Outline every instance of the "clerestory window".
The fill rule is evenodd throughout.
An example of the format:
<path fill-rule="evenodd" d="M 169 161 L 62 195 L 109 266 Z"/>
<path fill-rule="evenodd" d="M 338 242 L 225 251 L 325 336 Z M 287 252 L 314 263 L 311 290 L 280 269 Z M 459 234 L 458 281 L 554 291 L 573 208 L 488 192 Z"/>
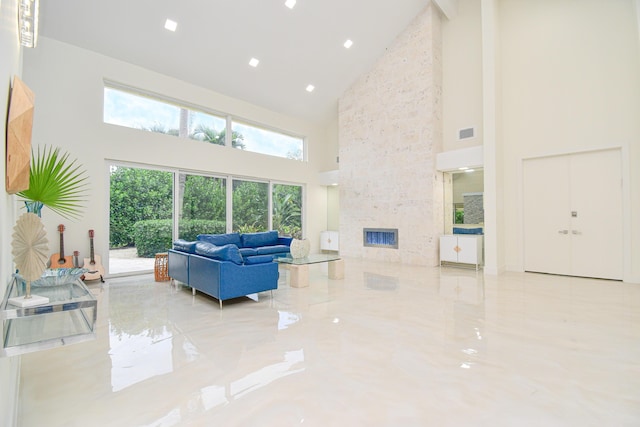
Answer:
<path fill-rule="evenodd" d="M 114 84 L 105 83 L 103 119 L 105 123 L 196 140 L 237 149 L 300 161 L 304 161 L 304 138 L 272 129 L 267 126 L 251 124 L 228 115 L 216 114 L 162 98 L 156 95 L 136 91 L 132 89 L 126 89 Z M 227 129 L 231 129 L 231 135 L 227 136 Z"/>

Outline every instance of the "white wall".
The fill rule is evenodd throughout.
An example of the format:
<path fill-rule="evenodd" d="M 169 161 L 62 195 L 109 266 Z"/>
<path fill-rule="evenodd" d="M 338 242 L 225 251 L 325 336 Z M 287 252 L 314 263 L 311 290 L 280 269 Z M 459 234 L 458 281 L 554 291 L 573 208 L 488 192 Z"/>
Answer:
<path fill-rule="evenodd" d="M 504 202 L 505 168 L 503 160 L 504 144 L 502 128 L 503 119 L 501 102 L 502 86 L 502 79 L 499 18 L 499 0 L 481 0 L 482 42 L 483 141 L 484 169 L 485 236 L 483 240 L 484 248 L 484 272 L 491 275 L 500 274 L 505 270 L 505 251 Z"/>
<path fill-rule="evenodd" d="M 339 199 L 339 186 L 327 186 L 327 216 L 328 214 L 327 223 L 327 230 L 339 230 L 339 210 L 340 206 Z"/>
<path fill-rule="evenodd" d="M 455 150 L 483 144 L 482 67 L 482 25 L 480 13 L 481 2 L 477 0 L 457 0 L 457 13 L 453 19 L 449 20 L 444 19 L 442 25 L 443 98 L 443 151 Z M 476 136 L 470 139 L 458 140 L 458 130 L 474 126 Z"/>
<path fill-rule="evenodd" d="M 3 142 L 5 141 L 6 131 L 7 108 L 12 80 L 15 75 L 21 76 L 22 54 L 17 35 L 17 0 L 0 0 L 0 117 L 0 128 Z M 16 416 L 17 412 L 20 360 L 19 355 L 9 358 L 0 358 L 0 426 L 13 426 L 17 424 Z M 0 200 L 0 260 L 0 299 L 5 295 L 6 286 L 9 282 L 13 268 L 13 263 L 10 243 L 16 218 L 15 214 L 14 197 L 3 191 Z M 1 164 L 2 176 L 6 176 L 6 145 L 4 142 L 0 150 L 2 159 Z"/>
<path fill-rule="evenodd" d="M 337 108 L 337 102 L 336 105 L 336 110 L 335 119 L 326 124 L 326 135 L 323 149 L 325 156 L 324 162 L 326 166 L 326 170 L 337 170 L 339 166 L 339 138 L 338 136 L 339 130 Z"/>
<path fill-rule="evenodd" d="M 640 281 L 640 140 L 640 54 L 636 14 L 633 0 L 583 0 L 509 1 L 500 2 L 499 18 L 502 83 L 501 109 L 503 116 L 504 168 L 505 172 L 504 189 L 505 245 L 505 261 L 508 269 L 519 270 L 523 269 L 522 178 L 522 161 L 527 158 L 615 147 L 621 147 L 627 163 L 622 165 L 626 205 L 625 280 Z"/>
<path fill-rule="evenodd" d="M 57 236 L 56 228 L 59 223 L 66 223 L 65 246 L 66 251 L 79 250 L 85 257 L 89 252 L 87 229 L 96 229 L 96 252 L 102 254 L 103 262 L 108 250 L 108 202 L 109 186 L 105 159 L 139 163 L 222 174 L 228 174 L 306 184 L 307 210 L 305 221 L 306 234 L 319 251 L 319 232 L 326 228 L 326 188 L 316 184 L 318 172 L 336 166 L 327 160 L 326 147 L 336 141 L 327 141 L 332 133 L 325 128 L 272 112 L 236 99 L 230 98 L 154 72 L 51 39 L 41 38 L 37 49 L 24 52 L 24 80 L 34 91 L 36 99 L 35 104 L 33 143 L 54 145 L 71 152 L 90 174 L 91 194 L 84 217 L 76 223 L 70 223 L 45 208 L 43 212 L 43 219 L 49 235 Z M 237 150 L 190 140 L 181 140 L 170 136 L 103 124 L 103 82 L 104 78 L 192 104 L 219 111 L 301 135 L 307 135 L 309 162 L 295 162 L 285 159 Z"/>
<path fill-rule="evenodd" d="M 452 20 L 443 23 L 443 149 L 465 148 L 451 136 L 461 126 L 467 126 L 481 117 L 483 125 L 481 137 L 463 144 L 483 143 L 485 155 L 485 273 L 499 273 L 504 270 L 522 271 L 523 265 L 522 161 L 527 158 L 615 147 L 623 149 L 623 177 L 625 244 L 625 280 L 640 283 L 640 183 L 640 49 L 638 0 L 458 0 L 458 15 Z"/>

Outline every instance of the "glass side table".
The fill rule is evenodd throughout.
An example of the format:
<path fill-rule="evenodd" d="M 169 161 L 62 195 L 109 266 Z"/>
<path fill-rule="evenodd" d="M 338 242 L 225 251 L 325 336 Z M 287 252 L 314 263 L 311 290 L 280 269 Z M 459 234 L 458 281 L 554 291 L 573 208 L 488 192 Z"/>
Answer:
<path fill-rule="evenodd" d="M 26 292 L 26 282 L 15 275 L 8 286 L 0 307 L 0 319 L 2 323 L 3 340 L 0 356 L 11 356 L 58 347 L 88 340 L 95 339 L 95 328 L 97 313 L 97 301 L 83 282 L 79 279 L 65 285 L 32 287 L 32 292 L 49 298 L 49 302 L 43 305 L 22 308 L 9 303 L 9 298 L 24 296 Z"/>

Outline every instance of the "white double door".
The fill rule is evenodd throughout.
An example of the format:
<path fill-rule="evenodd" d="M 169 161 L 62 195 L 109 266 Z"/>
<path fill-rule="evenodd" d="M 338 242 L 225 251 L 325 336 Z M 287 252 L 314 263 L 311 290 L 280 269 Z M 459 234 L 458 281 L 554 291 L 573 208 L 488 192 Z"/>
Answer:
<path fill-rule="evenodd" d="M 621 280 L 623 275 L 622 193 L 621 154 L 618 149 L 526 160 L 523 165 L 524 193 L 524 266 L 527 271 Z"/>

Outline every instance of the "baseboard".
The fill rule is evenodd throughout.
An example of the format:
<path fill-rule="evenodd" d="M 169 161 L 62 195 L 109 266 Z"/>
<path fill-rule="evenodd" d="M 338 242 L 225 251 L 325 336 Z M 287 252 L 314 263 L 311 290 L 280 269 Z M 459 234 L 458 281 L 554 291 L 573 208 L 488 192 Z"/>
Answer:
<path fill-rule="evenodd" d="M 490 275 L 497 276 L 502 274 L 506 272 L 506 270 L 504 266 L 495 267 L 493 266 L 489 266 L 489 267 L 485 265 L 483 269 L 485 275 Z"/>
<path fill-rule="evenodd" d="M 628 276 L 630 277 L 625 277 L 623 280 L 624 283 L 635 284 L 640 284 L 640 276 Z"/>

